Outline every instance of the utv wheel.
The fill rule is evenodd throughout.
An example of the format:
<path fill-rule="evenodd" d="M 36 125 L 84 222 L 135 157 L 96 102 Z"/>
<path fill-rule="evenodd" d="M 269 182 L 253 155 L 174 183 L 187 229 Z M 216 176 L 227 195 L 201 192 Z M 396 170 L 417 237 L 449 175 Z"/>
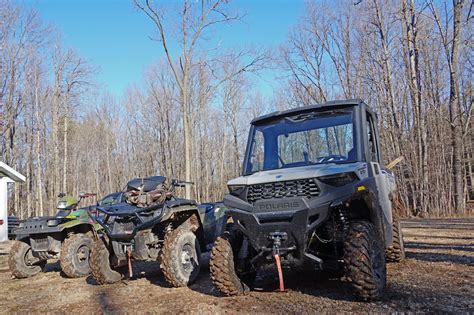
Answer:
<path fill-rule="evenodd" d="M 375 228 L 371 223 L 364 221 L 356 221 L 351 223 L 344 245 L 344 260 L 346 271 L 346 276 L 353 288 L 354 293 L 357 298 L 366 301 L 378 299 L 382 296 L 386 286 L 386 270 L 385 253 L 383 243 Z"/>
<path fill-rule="evenodd" d="M 249 291 L 249 287 L 239 278 L 236 272 L 234 262 L 234 256 L 229 234 L 226 234 L 217 238 L 211 252 L 210 263 L 211 278 L 216 288 L 225 295 L 230 296 L 242 295 L 244 292 Z"/>
<path fill-rule="evenodd" d="M 386 251 L 386 258 L 387 262 L 401 262 L 405 257 L 405 251 L 404 247 L 403 236 L 401 226 L 399 221 L 394 221 L 392 227 L 393 225 L 393 245 L 387 248 Z"/>
<path fill-rule="evenodd" d="M 93 240 L 88 235 L 80 233 L 81 234 L 72 234 L 67 237 L 61 246 L 60 261 L 61 268 L 65 275 L 71 278 L 85 277 L 90 274 L 91 271 L 89 261 L 90 263 L 90 255 L 93 243 Z"/>
<path fill-rule="evenodd" d="M 160 267 L 164 275 L 167 282 L 174 287 L 181 287 L 191 285 L 196 279 L 200 270 L 200 255 L 201 255 L 199 242 L 195 234 L 191 231 L 180 229 L 179 228 L 170 232 L 166 235 L 160 257 Z"/>
<path fill-rule="evenodd" d="M 102 285 L 105 284 L 112 284 L 117 282 L 122 279 L 122 275 L 116 271 L 111 268 L 109 259 L 110 253 L 103 241 L 99 239 L 94 242 L 91 253 L 90 261 L 90 265 L 93 277 L 94 277 L 98 284 Z"/>
<path fill-rule="evenodd" d="M 10 271 L 15 278 L 26 278 L 31 277 L 35 275 L 44 270 L 44 268 L 46 265 L 46 260 L 40 260 L 34 257 L 31 249 L 30 245 L 22 241 L 15 241 L 11 249 L 8 262 Z"/>

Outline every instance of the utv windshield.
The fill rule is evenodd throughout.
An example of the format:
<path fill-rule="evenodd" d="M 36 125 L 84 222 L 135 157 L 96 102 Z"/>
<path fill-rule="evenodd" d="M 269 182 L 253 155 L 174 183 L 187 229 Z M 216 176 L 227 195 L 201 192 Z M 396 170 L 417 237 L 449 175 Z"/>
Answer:
<path fill-rule="evenodd" d="M 251 129 L 250 146 L 244 169 L 245 175 L 260 171 L 327 163 L 344 163 L 356 161 L 356 152 L 354 142 L 354 136 L 352 112 L 342 111 L 327 113 L 313 113 L 284 118 L 266 124 L 256 125 Z"/>

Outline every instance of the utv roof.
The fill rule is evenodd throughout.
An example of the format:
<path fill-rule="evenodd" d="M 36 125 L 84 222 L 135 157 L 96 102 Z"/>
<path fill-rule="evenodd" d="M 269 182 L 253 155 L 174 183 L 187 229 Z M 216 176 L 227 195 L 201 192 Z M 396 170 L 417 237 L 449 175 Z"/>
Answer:
<path fill-rule="evenodd" d="M 345 100 L 336 100 L 318 104 L 299 107 L 283 111 L 276 111 L 256 118 L 251 121 L 251 124 L 259 124 L 263 122 L 273 120 L 282 117 L 295 115 L 308 112 L 311 112 L 315 110 L 327 110 L 347 107 L 357 105 L 366 104 L 360 99 L 349 99 Z"/>

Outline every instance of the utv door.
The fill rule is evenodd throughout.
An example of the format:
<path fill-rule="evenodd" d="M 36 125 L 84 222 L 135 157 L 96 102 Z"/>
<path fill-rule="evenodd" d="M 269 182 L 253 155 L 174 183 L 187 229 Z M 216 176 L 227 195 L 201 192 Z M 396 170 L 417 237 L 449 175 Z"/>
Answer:
<path fill-rule="evenodd" d="M 377 130 L 375 117 L 371 112 L 366 111 L 365 127 L 366 131 L 366 137 L 368 162 L 373 172 L 378 192 L 378 197 L 380 205 L 383 211 L 383 221 L 386 246 L 392 245 L 392 206 L 390 198 L 390 194 L 395 190 L 395 180 L 393 174 L 383 166 L 381 156 L 379 138 Z"/>

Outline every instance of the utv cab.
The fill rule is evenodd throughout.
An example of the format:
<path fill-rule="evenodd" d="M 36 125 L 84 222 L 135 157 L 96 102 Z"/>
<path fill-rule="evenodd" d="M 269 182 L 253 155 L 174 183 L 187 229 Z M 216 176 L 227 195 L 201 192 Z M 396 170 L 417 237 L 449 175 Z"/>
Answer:
<path fill-rule="evenodd" d="M 276 263 L 279 271 L 280 289 L 283 290 L 283 276 L 281 265 L 291 266 L 309 264 L 316 269 L 338 274 L 344 273 L 353 286 L 355 295 L 365 301 L 381 297 L 386 285 L 386 252 L 390 253 L 387 258 L 397 261 L 402 255 L 403 247 L 393 245 L 401 243 L 401 230 L 394 235 L 392 225 L 391 194 L 395 188 L 395 180 L 393 174 L 384 168 L 380 150 L 380 141 L 376 126 L 376 116 L 362 100 L 346 100 L 308 106 L 262 116 L 252 121 L 243 166 L 242 176 L 228 182 L 229 194 L 225 196 L 224 203 L 229 209 L 227 213 L 231 218 L 224 235 L 218 238 L 212 251 L 210 265 L 213 281 L 218 290 L 227 295 L 238 295 L 249 289 L 259 268 L 264 265 Z"/>

